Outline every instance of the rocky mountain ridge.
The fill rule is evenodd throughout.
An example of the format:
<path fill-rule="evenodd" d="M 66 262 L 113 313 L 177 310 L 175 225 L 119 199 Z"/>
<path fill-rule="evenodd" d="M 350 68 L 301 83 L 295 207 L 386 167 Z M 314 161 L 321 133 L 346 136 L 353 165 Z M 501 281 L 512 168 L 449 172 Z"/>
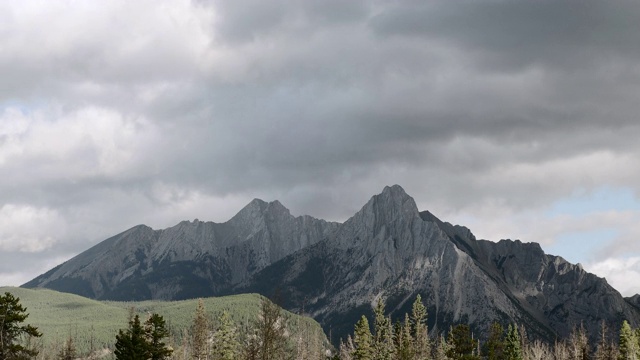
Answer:
<path fill-rule="evenodd" d="M 253 201 L 226 223 L 183 222 L 169 229 L 159 230 L 138 226 L 103 242 L 23 286 L 30 287 L 47 287 L 101 299 L 175 299 L 256 291 L 270 297 L 278 288 L 288 309 L 311 315 L 336 336 L 347 334 L 361 313 L 370 313 L 371 305 L 384 296 L 391 314 L 405 313 L 417 294 L 421 294 L 429 311 L 429 324 L 432 331 L 446 330 L 450 324 L 466 322 L 482 333 L 492 321 L 524 323 L 532 335 L 550 339 L 568 334 L 572 327 L 583 323 L 590 333 L 596 334 L 601 319 L 616 327 L 624 318 L 636 326 L 640 323 L 640 314 L 636 302 L 626 300 L 604 280 L 559 257 L 545 254 L 538 244 L 507 240 L 496 242 L 476 239 L 469 229 L 441 221 L 428 211 L 419 212 L 415 202 L 400 186 L 395 185 L 374 196 L 353 216 L 342 224 L 327 222 L 307 216 L 294 217 L 278 202 Z"/>

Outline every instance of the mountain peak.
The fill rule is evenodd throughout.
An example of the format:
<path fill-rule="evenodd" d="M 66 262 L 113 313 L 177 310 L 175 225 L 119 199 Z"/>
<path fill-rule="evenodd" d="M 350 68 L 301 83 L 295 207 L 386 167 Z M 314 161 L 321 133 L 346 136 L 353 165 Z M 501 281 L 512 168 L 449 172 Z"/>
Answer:
<path fill-rule="evenodd" d="M 290 210 L 283 205 L 280 201 L 276 200 L 273 201 L 267 204 L 267 206 L 265 210 L 270 212 L 273 213 L 279 213 L 290 214 Z"/>
<path fill-rule="evenodd" d="M 401 218 L 410 218 L 419 216 L 417 206 L 413 198 L 406 194 L 403 188 L 397 185 L 386 186 L 381 193 L 372 197 L 363 207 L 358 213 L 353 216 L 350 220 L 356 222 L 364 222 L 367 226 L 377 228 Z"/>
<path fill-rule="evenodd" d="M 407 194 L 401 186 L 397 185 L 386 186 L 380 194 L 372 197 L 365 207 L 370 206 L 370 205 L 391 211 L 400 211 L 403 213 L 407 213 L 418 214 L 418 208 L 413 198 Z"/>
<path fill-rule="evenodd" d="M 400 185 L 396 184 L 395 185 L 389 186 L 385 186 L 383 190 L 380 195 L 396 196 L 403 197 L 408 197 L 408 196 L 405 191 Z"/>

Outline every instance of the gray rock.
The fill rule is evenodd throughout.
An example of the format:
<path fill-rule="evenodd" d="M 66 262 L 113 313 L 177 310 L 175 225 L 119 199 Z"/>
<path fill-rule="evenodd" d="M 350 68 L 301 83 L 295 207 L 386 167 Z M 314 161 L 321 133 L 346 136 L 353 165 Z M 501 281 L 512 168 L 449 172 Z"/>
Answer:
<path fill-rule="evenodd" d="M 353 330 L 353 325 L 362 314 L 370 314 L 372 305 L 381 297 L 386 297 L 389 311 L 399 317 L 409 310 L 417 294 L 421 294 L 429 311 L 429 324 L 432 332 L 446 330 L 453 324 L 466 322 L 482 337 L 493 321 L 524 324 L 530 335 L 550 339 L 568 334 L 573 327 L 582 324 L 595 338 L 601 319 L 616 329 L 624 318 L 636 326 L 640 325 L 639 297 L 625 299 L 604 280 L 559 257 L 545 254 L 538 244 L 507 240 L 496 242 L 476 239 L 468 228 L 443 222 L 427 211 L 419 212 L 414 200 L 395 184 L 375 196 L 352 217 L 342 224 L 327 222 L 307 216 L 294 217 L 281 203 L 254 200 L 226 223 L 186 221 L 166 230 L 154 230 L 145 226 L 138 226 L 103 242 L 24 285 L 28 287 L 46 287 L 101 299 L 137 300 L 142 299 L 176 299 L 254 291 L 271 297 L 278 288 L 288 309 L 311 315 L 337 338 Z"/>

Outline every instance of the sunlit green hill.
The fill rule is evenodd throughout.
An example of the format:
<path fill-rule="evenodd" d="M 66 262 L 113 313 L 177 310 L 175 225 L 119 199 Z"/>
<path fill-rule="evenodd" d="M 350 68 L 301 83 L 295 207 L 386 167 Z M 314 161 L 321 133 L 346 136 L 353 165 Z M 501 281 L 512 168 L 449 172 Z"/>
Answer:
<path fill-rule="evenodd" d="M 76 295 L 45 289 L 28 289 L 13 287 L 0 287 L 0 295 L 9 292 L 20 299 L 20 303 L 27 308 L 28 317 L 26 323 L 36 326 L 43 333 L 42 344 L 45 349 L 53 349 L 71 335 L 79 348 L 83 352 L 93 347 L 95 349 L 113 346 L 118 329 L 126 327 L 131 308 L 144 320 L 148 314 L 157 313 L 164 317 L 173 335 L 174 344 L 180 343 L 185 333 L 191 326 L 198 300 L 125 302 L 107 302 L 93 300 Z M 243 294 L 223 297 L 203 298 L 204 305 L 215 327 L 215 321 L 223 311 L 227 311 L 242 332 L 258 317 L 262 296 L 255 294 Z M 320 325 L 312 319 L 283 311 L 288 319 L 292 334 L 298 334 L 303 328 L 314 334 L 322 333 Z"/>

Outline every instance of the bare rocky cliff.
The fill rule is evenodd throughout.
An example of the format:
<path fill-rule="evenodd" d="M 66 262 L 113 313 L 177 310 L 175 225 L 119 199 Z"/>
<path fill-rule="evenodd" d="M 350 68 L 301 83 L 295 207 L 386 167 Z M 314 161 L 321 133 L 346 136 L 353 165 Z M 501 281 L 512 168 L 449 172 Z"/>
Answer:
<path fill-rule="evenodd" d="M 481 334 L 494 321 L 524 324 L 531 335 L 548 339 L 567 335 L 573 326 L 583 324 L 594 336 L 602 319 L 616 328 L 624 318 L 636 326 L 640 325 L 639 300 L 635 298 L 625 299 L 604 280 L 559 257 L 545 254 L 538 244 L 507 240 L 496 242 L 477 240 L 469 229 L 441 221 L 428 211 L 419 212 L 414 200 L 399 185 L 384 188 L 381 194 L 374 196 L 352 217 L 342 224 L 327 222 L 307 216 L 293 217 L 281 203 L 254 200 L 226 223 L 184 222 L 166 230 L 154 230 L 144 226 L 138 226 L 103 242 L 23 286 L 30 287 L 46 287 L 101 299 L 137 300 L 144 299 L 176 299 L 256 291 L 270 297 L 278 290 L 288 309 L 311 315 L 337 338 L 353 330 L 353 325 L 361 315 L 371 313 L 371 305 L 381 297 L 386 297 L 389 311 L 398 316 L 408 311 L 417 294 L 421 294 L 429 311 L 429 324 L 432 331 L 446 330 L 450 325 L 462 322 L 468 323 Z"/>
<path fill-rule="evenodd" d="M 203 222 L 198 220 L 182 222 L 173 227 L 162 230 L 154 230 L 142 224 L 102 242 L 22 286 L 27 287 L 43 287 L 75 293 L 97 299 L 128 300 L 161 299 L 172 300 L 226 294 L 231 288 L 269 265 L 298 250 L 319 242 L 339 225 L 307 216 L 294 217 L 278 200 L 270 203 L 255 199 L 226 223 Z"/>

